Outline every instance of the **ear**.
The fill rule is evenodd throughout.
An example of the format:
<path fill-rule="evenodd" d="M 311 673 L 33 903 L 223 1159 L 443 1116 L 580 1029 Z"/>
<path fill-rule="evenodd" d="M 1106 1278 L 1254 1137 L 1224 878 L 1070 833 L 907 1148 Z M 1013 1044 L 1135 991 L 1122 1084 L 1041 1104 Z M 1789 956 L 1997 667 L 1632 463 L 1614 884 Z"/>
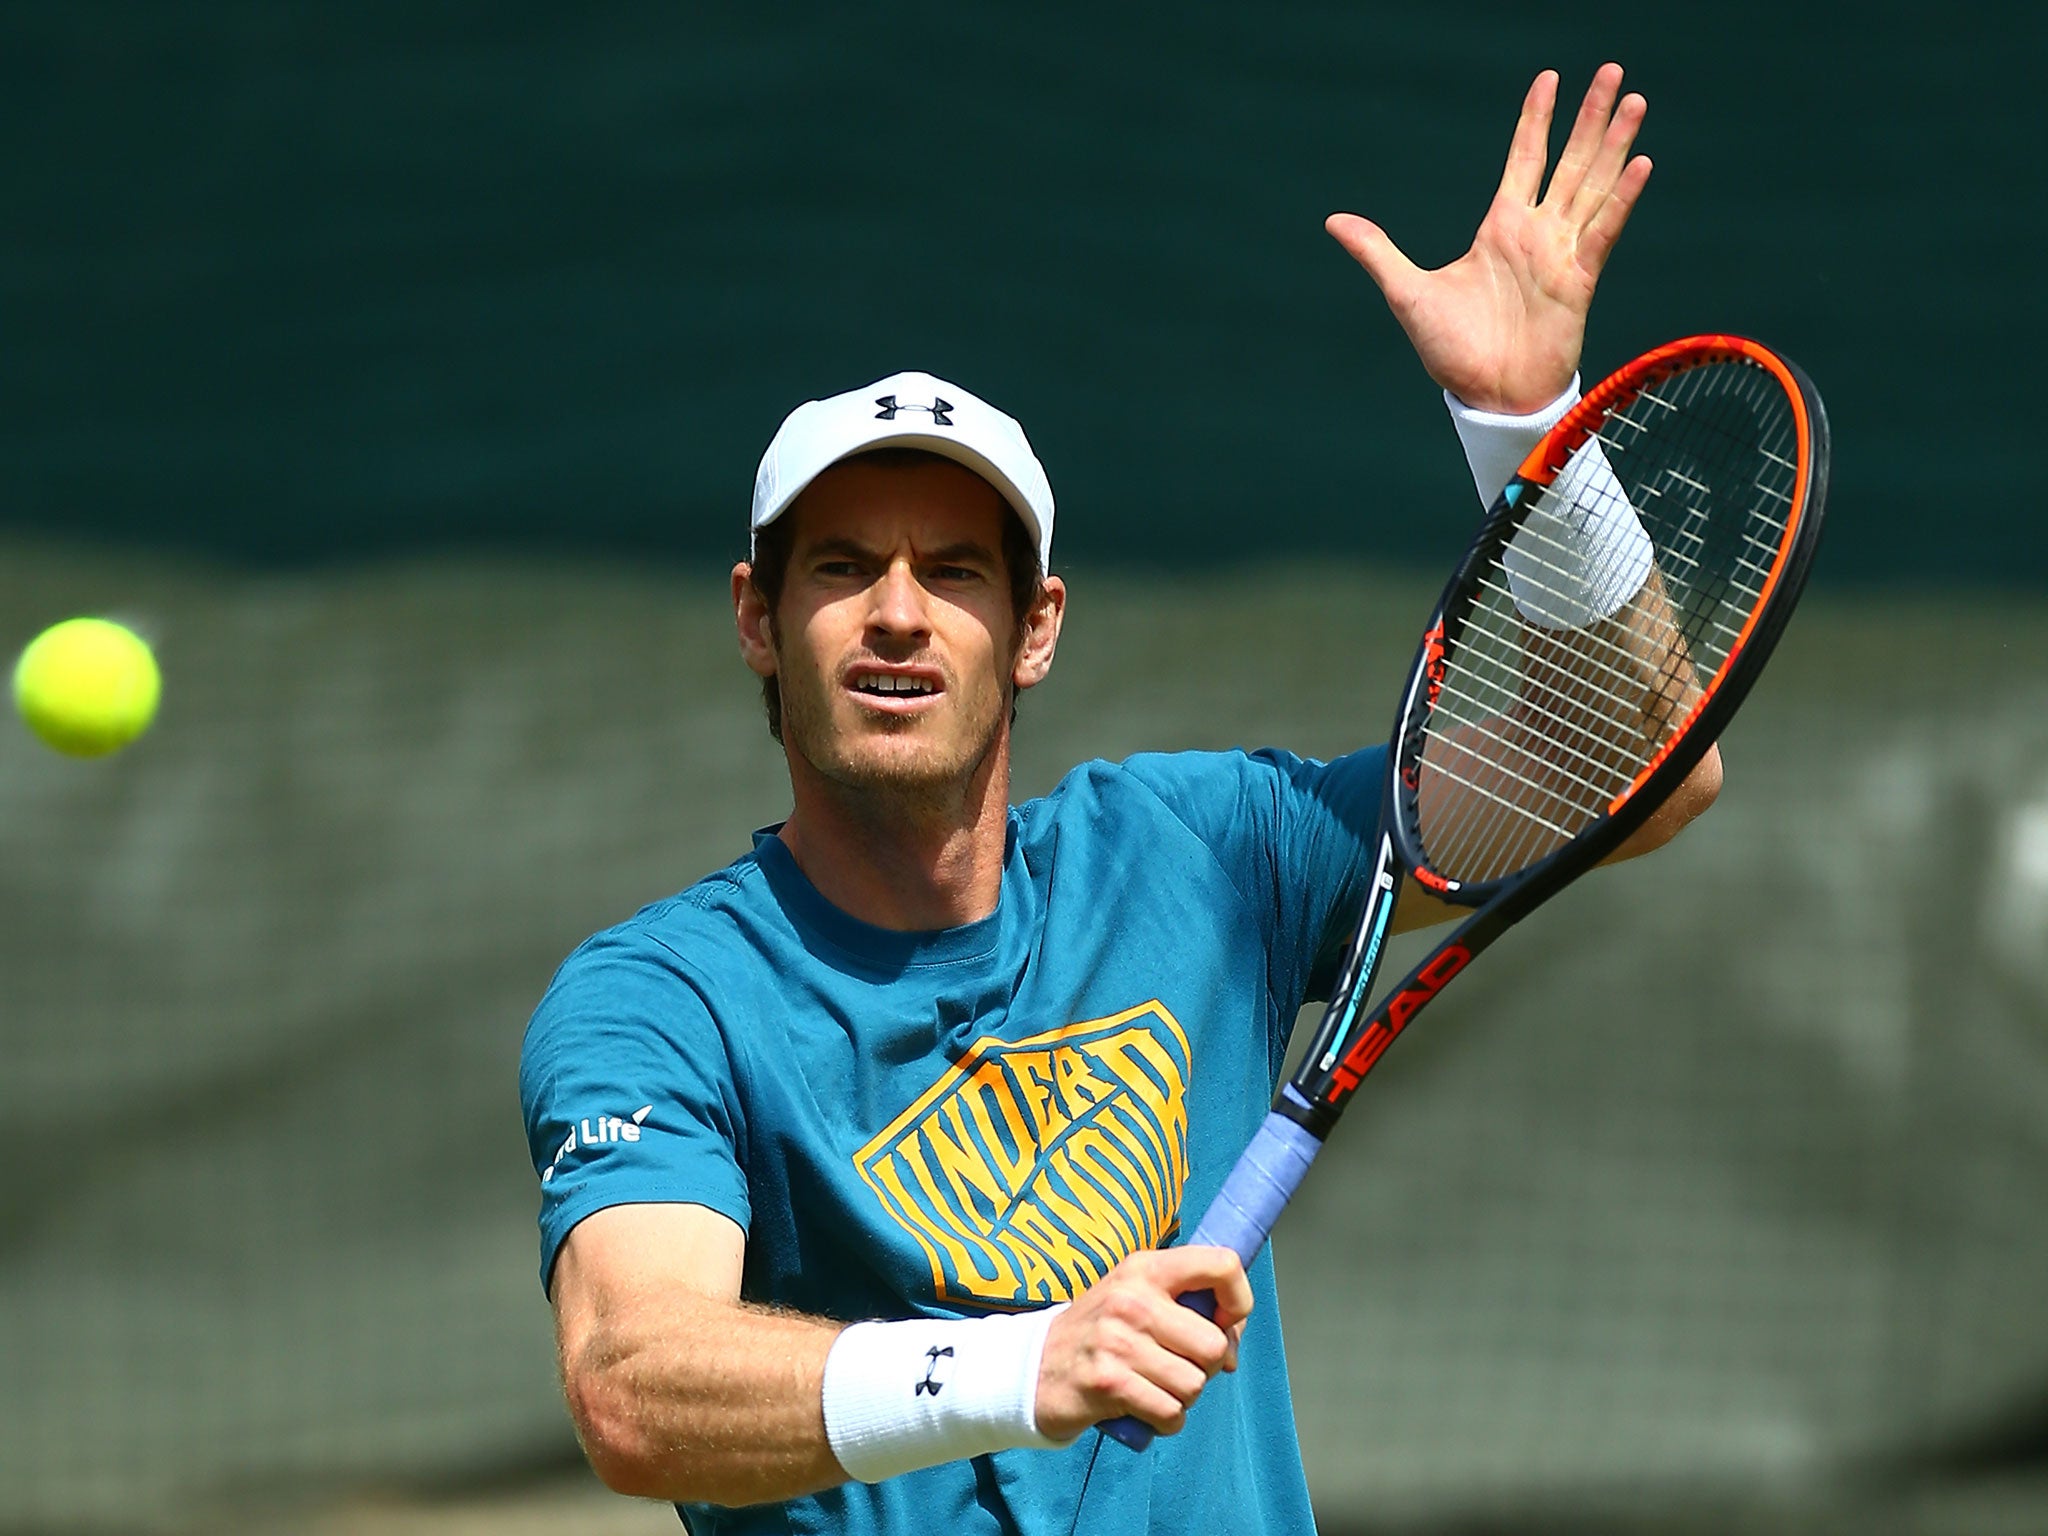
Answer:
<path fill-rule="evenodd" d="M 1022 639 L 1013 664 L 1012 681 L 1019 690 L 1027 689 L 1044 680 L 1052 664 L 1063 620 L 1066 588 L 1061 576 L 1047 575 L 1027 616 Z"/>
<path fill-rule="evenodd" d="M 731 575 L 731 588 L 740 652 L 745 663 L 757 676 L 770 677 L 777 672 L 772 625 L 772 616 L 764 599 L 752 579 L 752 568 L 746 561 L 734 565 Z"/>

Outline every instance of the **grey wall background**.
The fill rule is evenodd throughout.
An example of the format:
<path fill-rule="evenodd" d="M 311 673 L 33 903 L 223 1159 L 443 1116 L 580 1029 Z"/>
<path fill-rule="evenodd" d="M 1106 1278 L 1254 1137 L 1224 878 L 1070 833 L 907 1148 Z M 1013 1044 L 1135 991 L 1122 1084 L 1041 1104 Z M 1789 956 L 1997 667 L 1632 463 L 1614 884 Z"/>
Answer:
<path fill-rule="evenodd" d="M 644 576 L 610 566 L 424 562 L 346 576 L 263 577 L 10 544 L 0 565 L 0 617 L 119 589 L 154 622 L 172 688 L 158 730 L 115 760 L 63 762 L 12 727 L 0 740 L 0 1531 L 248 1529 L 251 1507 L 314 1505 L 368 1488 L 446 1490 L 565 1471 L 577 1457 L 555 1386 L 514 1073 L 522 1026 L 555 964 L 584 935 L 733 857 L 788 801 L 748 674 L 733 664 L 719 573 Z M 1951 641 L 1981 604 L 1834 600 L 1811 598 L 1726 743 L 1728 786 L 1711 816 L 1658 858 L 1591 878 L 1502 942 L 1375 1074 L 1276 1240 L 1310 1486 L 1331 1531 L 2008 1533 L 2048 1528 L 2048 1326 L 2048 680 L 2048 605 L 2003 605 L 1968 752 L 1951 750 Z M 1383 715 L 1431 583 L 1352 567 L 1093 580 L 1080 592 L 1054 677 L 1023 706 L 1019 793 L 1037 793 L 1084 756 L 1277 740 L 1328 755 Z"/>
<path fill-rule="evenodd" d="M 267 4 L 260 0 L 14 0 L 0 16 L 0 131 L 10 235 L 0 255 L 0 458 L 9 468 L 0 524 L 280 562 L 485 544 L 728 557 L 758 449 L 792 403 L 914 365 L 957 376 L 1026 421 L 1064 498 L 1063 557 L 1175 563 L 1322 553 L 1440 561 L 1457 543 L 1432 512 L 1465 507 L 1461 472 L 1434 399 L 1370 284 L 1319 230 L 1332 208 L 1368 212 L 1428 265 L 1461 252 L 1492 190 L 1523 87 L 1540 65 L 1560 66 L 1571 102 L 1601 58 L 1619 57 L 1651 100 L 1652 188 L 1608 276 L 1587 353 L 1594 370 L 1691 330 L 1745 329 L 1787 350 L 1821 381 L 1835 410 L 1842 505 L 1822 581 L 2039 581 L 2048 545 L 2015 485 L 2031 443 L 2024 364 L 2048 344 L 2037 258 L 2044 224 L 2036 67 L 2048 30 L 2033 7 L 1772 4 L 1564 11 L 1520 5 L 809 5 Z"/>

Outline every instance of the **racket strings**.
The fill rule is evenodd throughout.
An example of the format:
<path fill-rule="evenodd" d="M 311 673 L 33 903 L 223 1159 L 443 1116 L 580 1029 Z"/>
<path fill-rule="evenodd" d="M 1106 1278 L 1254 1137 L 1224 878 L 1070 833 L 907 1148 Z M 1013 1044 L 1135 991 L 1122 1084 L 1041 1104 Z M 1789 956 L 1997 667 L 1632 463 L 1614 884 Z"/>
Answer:
<path fill-rule="evenodd" d="M 1701 365 L 1656 382 L 1611 414 L 1550 485 L 1524 497 L 1511 575 L 1504 545 L 1480 572 L 1464 624 L 1451 637 L 1416 735 L 1418 828 L 1428 864 L 1440 875 L 1468 884 L 1503 878 L 1533 864 L 1610 813 L 1665 748 L 1720 677 L 1766 591 L 1795 507 L 1798 478 L 1796 421 L 1777 377 L 1759 364 L 1730 359 Z M 1571 628 L 1536 622 L 1618 582 L 1635 586 L 1609 615 Z M 1577 538 L 1580 529 L 1612 527 L 1617 514 L 1634 517 L 1649 541 L 1648 575 L 1633 584 L 1641 547 L 1616 538 Z M 1588 454 L 1604 456 L 1605 467 L 1579 462 Z"/>
<path fill-rule="evenodd" d="M 1642 658 L 1631 644 L 1625 692 L 1617 695 L 1612 652 L 1578 634 L 1561 656 L 1554 633 L 1530 629 L 1515 671 L 1521 740 L 1507 743 L 1519 760 L 1501 751 L 1502 731 L 1490 732 L 1491 741 L 1437 734 L 1468 760 L 1481 751 L 1488 753 L 1496 782 L 1503 765 L 1523 779 L 1519 795 L 1495 794 L 1465 803 L 1463 825 L 1451 830 L 1468 844 L 1482 844 L 1492 852 L 1495 864 L 1466 876 L 1488 879 L 1528 864 L 1589 824 L 1621 793 L 1664 740 L 1679 705 L 1700 686 L 1690 656 L 1711 647 L 1670 645 L 1663 677 L 1654 679 L 1640 672 Z M 1601 752 L 1577 751 L 1578 758 L 1600 757 L 1607 772 L 1597 778 L 1574 774 L 1577 784 L 1560 784 L 1559 749 L 1569 750 L 1574 739 L 1600 742 Z M 1695 502 L 1688 523 L 1666 542 L 1673 568 L 1698 567 L 1698 507 Z M 1532 734 L 1540 741 L 1547 768 L 1539 782 L 1531 783 L 1529 741 Z M 1698 492 L 1703 482 L 1680 471 L 1669 478 Z M 1508 611 L 1496 581 L 1489 596 L 1497 614 Z M 1598 679 L 1611 697 L 1601 702 L 1586 685 Z M 1468 761 L 1457 778 L 1469 781 L 1479 762 Z M 1548 661 L 1549 678 L 1537 679 L 1538 656 Z M 1543 708 L 1545 696 L 1568 707 Z M 1520 572 L 1524 597 L 1529 586 L 1527 569 Z M 1449 839 L 1440 833 L 1433 846 L 1443 848 Z M 1694 615 L 1713 613 L 1711 606 L 1698 606 Z M 1649 405 L 1665 404 L 1659 395 Z"/>
<path fill-rule="evenodd" d="M 1514 679 L 1520 685 L 1535 668 L 1526 666 L 1526 652 L 1550 650 L 1551 675 L 1545 688 L 1519 687 L 1524 743 L 1532 731 L 1541 735 L 1549 756 L 1555 759 L 1559 746 L 1570 747 L 1573 737 L 1599 739 L 1608 750 L 1596 755 L 1609 759 L 1609 774 L 1596 781 L 1579 774 L 1579 789 L 1593 791 L 1575 808 L 1579 814 L 1560 819 L 1556 813 L 1572 797 L 1568 788 L 1557 783 L 1556 762 L 1543 782 L 1527 786 L 1519 797 L 1497 793 L 1468 803 L 1462 835 L 1470 842 L 1475 833 L 1491 839 L 1497 861 L 1506 871 L 1526 863 L 1589 822 L 1593 814 L 1628 784 L 1636 768 L 1660 745 L 1666 731 L 1636 729 L 1632 743 L 1613 728 L 1630 722 L 1632 698 L 1611 698 L 1605 703 L 1591 696 L 1585 685 L 1600 676 L 1612 694 L 1616 674 L 1628 677 L 1628 694 L 1640 692 L 1640 681 L 1628 675 L 1637 669 L 1616 669 L 1611 648 L 1585 643 L 1583 636 L 1574 636 L 1575 644 L 1560 668 L 1552 635 L 1537 639 L 1532 629 L 1525 655 L 1515 657 Z M 1668 555 L 1662 563 L 1696 577 L 1700 563 L 1700 506 L 1692 501 L 1684 524 L 1670 531 L 1663 543 Z M 1652 690 L 1640 713 L 1669 716 L 1671 705 L 1694 687 L 1694 672 L 1688 664 L 1682 674 L 1677 667 L 1668 669 L 1662 686 Z M 1494 730 L 1492 742 L 1445 738 L 1468 759 L 1479 749 L 1491 754 L 1494 766 L 1510 759 L 1501 750 L 1504 733 Z M 1668 465 L 1665 485 L 1647 481 L 1646 502 L 1675 484 L 1699 493 L 1705 482 Z M 1621 428 L 1610 428 L 1602 445 L 1622 454 L 1621 443 L 1634 441 L 1640 434 L 1628 430 L 1637 424 L 1635 416 L 1623 417 Z M 1680 396 L 1669 402 L 1663 394 L 1654 393 L 1637 407 L 1675 412 L 1692 403 Z M 1513 593 L 1503 595 L 1499 581 L 1491 581 L 1486 596 L 1496 614 L 1506 611 Z M 1720 628 L 1731 637 L 1740 630 L 1712 618 L 1715 605 L 1695 605 L 1695 616 L 1708 615 L 1709 629 Z M 1518 808 L 1526 813 L 1520 839 L 1502 839 L 1501 832 L 1514 829 L 1508 814 Z M 1570 702 L 1570 709 L 1542 708 L 1543 694 Z M 1757 569 L 1756 562 L 1736 559 L 1736 581 L 1722 585 L 1741 585 L 1740 566 Z M 1672 660 L 1687 662 L 1686 649 L 1670 646 Z M 1496 672 L 1501 669 L 1500 647 L 1490 659 Z M 1528 571 L 1518 571 L 1527 596 Z M 1614 748 L 1621 748 L 1621 761 L 1613 762 Z M 1601 710 L 1606 714 L 1606 729 L 1598 720 Z M 1575 755 L 1585 759 L 1597 754 L 1581 751 Z M 1586 711 L 1589 707 L 1596 712 L 1589 722 Z M 1625 771 L 1626 775 L 1617 785 L 1614 778 Z M 1486 813 L 1475 821 L 1474 810 Z M 1725 651 L 1725 644 L 1710 648 Z M 1694 382 L 1681 379 L 1681 387 Z"/>

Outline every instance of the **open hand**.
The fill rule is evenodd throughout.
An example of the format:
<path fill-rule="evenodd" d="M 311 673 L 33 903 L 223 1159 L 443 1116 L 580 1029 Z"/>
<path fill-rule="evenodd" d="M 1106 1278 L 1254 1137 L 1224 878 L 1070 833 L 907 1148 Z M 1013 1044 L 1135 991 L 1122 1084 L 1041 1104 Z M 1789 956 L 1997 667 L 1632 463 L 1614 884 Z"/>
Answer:
<path fill-rule="evenodd" d="M 1649 158 L 1628 155 L 1647 110 L 1642 95 L 1618 96 L 1623 70 L 1611 62 L 1597 70 L 1546 191 L 1542 187 L 1559 76 L 1548 69 L 1537 76 L 1525 97 L 1501 182 L 1468 253 L 1443 268 L 1428 272 L 1414 265 L 1375 223 L 1352 214 L 1332 214 L 1325 227 L 1377 283 L 1431 378 L 1471 407 L 1512 414 L 1532 413 L 1563 393 L 1577 368 L 1595 284 L 1651 172 Z"/>

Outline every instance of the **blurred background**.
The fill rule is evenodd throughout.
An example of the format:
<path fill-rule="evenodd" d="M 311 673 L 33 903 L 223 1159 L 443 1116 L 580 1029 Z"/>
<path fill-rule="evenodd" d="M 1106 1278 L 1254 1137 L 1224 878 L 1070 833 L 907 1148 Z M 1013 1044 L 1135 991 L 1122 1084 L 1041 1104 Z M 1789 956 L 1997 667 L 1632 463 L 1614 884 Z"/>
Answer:
<path fill-rule="evenodd" d="M 1500 947 L 1379 1072 L 1278 1238 L 1284 1317 L 1301 1341 L 1290 1361 L 1318 1515 L 1329 1533 L 2048 1531 L 2048 544 L 2030 474 L 2044 318 L 2037 11 L 1748 1 L 1595 20 L 1506 5 L 737 7 L 11 0 L 0 12 L 0 651 L 77 612 L 122 616 L 155 639 L 167 682 L 158 728 L 115 760 L 65 762 L 7 720 L 0 743 L 0 1532 L 667 1530 L 672 1513 L 602 1494 L 583 1472 L 555 1387 L 514 1074 L 526 1014 L 579 939 L 735 856 L 788 802 L 725 606 L 757 453 L 789 406 L 909 366 L 952 375 L 1024 420 L 1055 482 L 1072 612 L 1059 667 L 1021 716 L 1020 794 L 1092 755 L 1272 742 L 1324 755 L 1382 736 L 1419 620 L 1479 510 L 1443 410 L 1369 282 L 1319 230 L 1332 208 L 1370 214 L 1426 265 L 1458 255 L 1487 203 L 1527 79 L 1556 65 L 1570 102 L 1608 56 L 1650 97 L 1651 187 L 1603 283 L 1585 355 L 1595 375 L 1673 335 L 1729 328 L 1773 341 L 1819 380 L 1837 433 L 1830 529 L 1809 600 L 1730 738 L 1721 804 L 1664 857 L 1590 880 Z"/>

